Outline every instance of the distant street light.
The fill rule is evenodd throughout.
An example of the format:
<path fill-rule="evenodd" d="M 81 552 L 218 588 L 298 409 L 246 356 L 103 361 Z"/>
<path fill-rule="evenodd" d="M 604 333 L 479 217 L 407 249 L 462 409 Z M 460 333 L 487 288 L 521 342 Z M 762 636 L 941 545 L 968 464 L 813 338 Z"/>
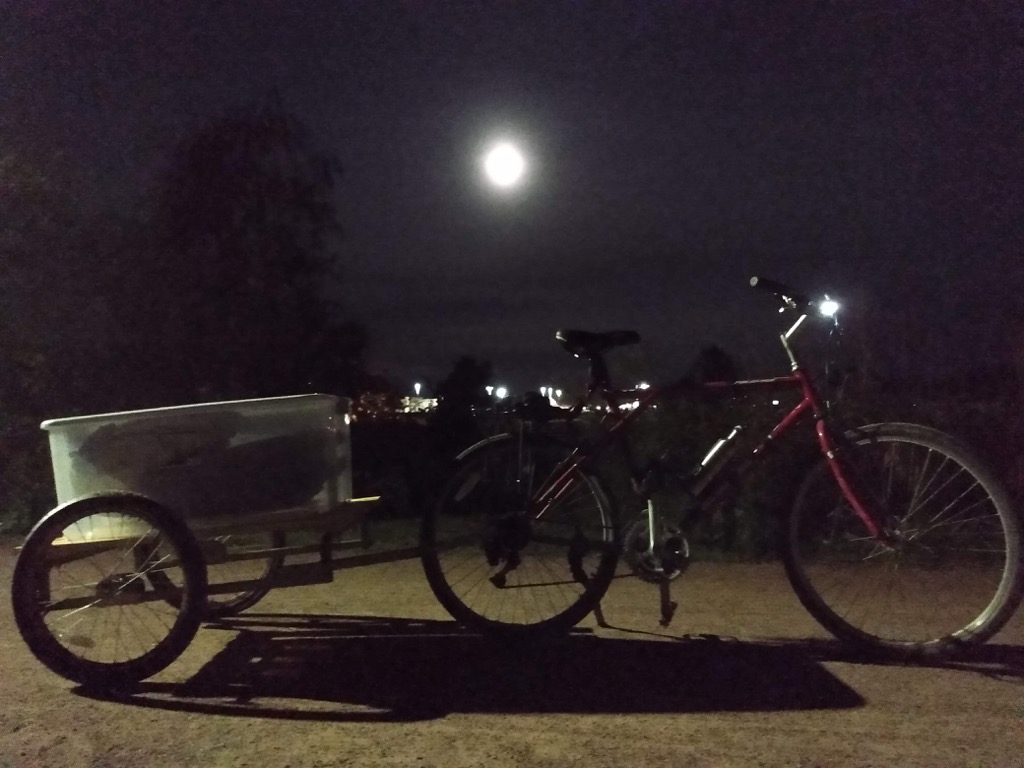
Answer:
<path fill-rule="evenodd" d="M 499 400 L 507 397 L 508 393 L 507 387 L 500 386 L 495 389 L 495 395 Z"/>
<path fill-rule="evenodd" d="M 421 389 L 421 383 L 415 383 L 414 386 L 414 392 L 417 397 L 420 395 Z"/>

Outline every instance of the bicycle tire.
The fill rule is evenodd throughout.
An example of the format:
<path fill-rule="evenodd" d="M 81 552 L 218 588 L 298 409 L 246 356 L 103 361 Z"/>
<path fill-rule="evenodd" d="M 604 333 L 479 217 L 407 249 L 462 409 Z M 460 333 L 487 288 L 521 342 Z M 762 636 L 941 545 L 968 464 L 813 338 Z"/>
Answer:
<path fill-rule="evenodd" d="M 785 530 L 784 563 L 791 583 L 803 605 L 832 634 L 865 650 L 899 658 L 939 658 L 989 639 L 1005 625 L 1019 605 L 1024 587 L 1024 572 L 1021 567 L 1021 523 L 1006 491 L 985 464 L 961 442 L 933 428 L 901 423 L 872 424 L 844 435 L 836 453 L 863 501 L 882 512 L 885 524 L 895 538 L 890 545 L 871 539 L 838 488 L 824 459 L 802 481 Z"/>
<path fill-rule="evenodd" d="M 241 532 L 201 540 L 200 545 L 206 565 L 207 589 L 222 583 L 242 581 L 256 582 L 256 586 L 235 593 L 207 594 L 203 614 L 205 620 L 214 620 L 233 616 L 257 604 L 272 588 L 274 575 L 284 562 L 284 556 L 278 553 L 262 558 L 231 559 L 253 549 L 280 548 L 285 545 L 285 534 L 281 531 L 262 531 L 249 533 Z M 147 576 L 155 588 L 164 588 L 168 586 L 162 573 L 156 572 Z M 136 563 L 146 556 L 144 552 L 136 551 Z M 171 605 L 178 605 L 176 598 L 170 598 Z"/>
<path fill-rule="evenodd" d="M 206 587 L 204 557 L 193 535 L 179 517 L 150 499 L 127 493 L 110 493 L 71 501 L 52 510 L 29 532 L 15 565 L 12 583 L 12 606 L 18 630 L 33 653 L 45 666 L 65 678 L 84 685 L 116 688 L 136 683 L 161 671 L 181 655 L 199 629 Z M 160 569 L 164 587 L 155 587 L 145 576 Z M 150 553 L 139 566 L 133 553 L 140 548 Z M 172 588 L 180 598 L 174 602 L 159 592 Z M 86 544 L 82 547 L 67 546 L 69 539 Z"/>
<path fill-rule="evenodd" d="M 528 438 L 521 444 L 517 435 L 501 434 L 480 442 L 462 454 L 436 505 L 424 516 L 421 537 L 421 560 L 430 589 L 454 619 L 467 627 L 487 633 L 509 636 L 526 636 L 568 631 L 595 609 L 614 577 L 620 546 L 614 511 L 596 476 L 576 470 L 573 487 L 564 498 L 550 508 L 540 522 L 527 523 L 523 512 L 527 500 L 555 465 L 560 452 L 555 444 Z M 514 557 L 519 563 L 504 573 Z"/>
<path fill-rule="evenodd" d="M 284 556 L 276 553 L 264 558 L 249 560 L 227 561 L 223 563 L 207 561 L 207 578 L 210 585 L 222 582 L 246 580 L 259 581 L 258 585 L 238 593 L 206 596 L 205 619 L 223 618 L 235 615 L 253 606 L 266 596 L 272 587 L 274 575 L 283 564 Z M 228 555 L 243 553 L 252 546 L 279 548 L 285 546 L 285 534 L 280 531 L 270 531 L 259 534 L 234 534 L 217 538 L 219 544 L 225 547 Z M 253 542 L 251 537 L 259 535 L 261 539 Z"/>

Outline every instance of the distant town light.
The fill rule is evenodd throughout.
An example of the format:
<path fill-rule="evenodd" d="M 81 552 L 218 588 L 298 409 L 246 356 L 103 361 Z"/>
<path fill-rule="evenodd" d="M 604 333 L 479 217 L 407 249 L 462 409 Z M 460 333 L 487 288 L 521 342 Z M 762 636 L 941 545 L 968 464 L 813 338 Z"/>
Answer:
<path fill-rule="evenodd" d="M 495 389 L 494 395 L 500 400 L 508 396 L 508 392 L 507 388 L 503 386 L 500 386 Z"/>
<path fill-rule="evenodd" d="M 488 396 L 493 396 L 495 388 L 494 386 L 490 385 L 489 385 L 485 387 Z"/>
<path fill-rule="evenodd" d="M 649 383 L 645 382 L 640 382 L 637 386 L 638 389 L 643 390 L 649 389 L 650 387 Z"/>
<path fill-rule="evenodd" d="M 414 392 L 416 396 L 419 396 L 421 392 L 421 383 L 417 382 L 418 383 L 414 383 Z"/>

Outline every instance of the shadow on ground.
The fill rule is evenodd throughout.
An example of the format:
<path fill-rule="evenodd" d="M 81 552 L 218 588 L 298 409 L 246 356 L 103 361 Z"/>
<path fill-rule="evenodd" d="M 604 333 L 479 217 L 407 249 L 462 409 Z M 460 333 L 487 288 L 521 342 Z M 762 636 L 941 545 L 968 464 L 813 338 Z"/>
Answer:
<path fill-rule="evenodd" d="M 800 648 L 809 659 L 824 662 L 830 661 L 879 666 L 911 666 L 915 667 L 954 670 L 978 674 L 998 680 L 1024 685 L 1024 646 L 992 643 L 962 649 L 950 657 L 940 659 L 898 660 L 875 655 L 859 654 L 836 640 L 773 641 L 772 646 Z"/>
<path fill-rule="evenodd" d="M 363 617 L 249 614 L 209 627 L 238 632 L 237 636 L 193 677 L 182 683 L 142 683 L 130 691 L 76 690 L 81 695 L 148 707 L 237 716 L 348 721 L 395 721 L 437 718 L 452 713 L 569 713 L 573 714 L 735 712 L 852 708 L 865 703 L 859 695 L 825 669 L 807 649 L 795 644 L 750 643 L 712 637 L 632 640 L 597 638 L 585 630 L 542 642 L 504 643 L 461 631 L 454 623 Z"/>

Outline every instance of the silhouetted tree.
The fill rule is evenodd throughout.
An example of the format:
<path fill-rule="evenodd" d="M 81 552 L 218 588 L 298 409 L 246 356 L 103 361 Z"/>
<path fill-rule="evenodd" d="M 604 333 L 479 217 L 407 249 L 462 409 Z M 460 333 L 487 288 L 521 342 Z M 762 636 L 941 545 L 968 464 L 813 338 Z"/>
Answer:
<path fill-rule="evenodd" d="M 450 453 L 466 446 L 480 434 L 474 411 L 488 402 L 485 387 L 492 379 L 492 368 L 490 362 L 478 360 L 470 356 L 463 356 L 456 361 L 452 370 L 445 379 L 440 382 L 436 389 L 437 407 L 431 420 L 431 426 L 437 433 L 444 450 Z"/>
<path fill-rule="evenodd" d="M 41 419 L 62 415 L 73 405 L 75 392 L 86 391 L 76 374 L 104 366 L 99 357 L 102 329 L 97 322 L 97 301 L 88 281 L 91 271 L 79 248 L 82 218 L 62 181 L 44 172 L 39 164 L 8 150 L 0 143 L 0 354 L 0 524 L 22 528 L 51 503 L 53 495 L 45 437 L 38 429 Z"/>
<path fill-rule="evenodd" d="M 718 345 L 711 345 L 702 348 L 690 369 L 689 374 L 699 381 L 735 381 L 738 377 L 738 369 L 734 359 Z"/>
<path fill-rule="evenodd" d="M 292 117 L 274 108 L 248 109 L 210 123 L 178 147 L 160 186 L 154 225 L 159 240 L 153 252 L 141 258 L 123 319 L 139 330 L 135 359 L 148 363 L 149 378 L 177 391 L 208 397 L 263 396 L 322 388 L 333 392 L 346 389 L 367 340 L 362 326 L 340 321 L 340 310 L 329 297 L 337 291 L 338 246 L 341 232 L 332 191 L 341 169 L 336 159 L 313 148 L 303 127 Z"/>
<path fill-rule="evenodd" d="M 130 218 L 84 207 L 58 173 L 10 152 L 0 140 L 0 432 L 0 484 L 3 516 L 20 528 L 53 502 L 45 440 L 38 428 L 41 419 L 235 396 L 260 396 L 316 390 L 347 393 L 359 385 L 359 359 L 367 338 L 363 326 L 342 321 L 339 308 L 328 298 L 338 294 L 336 269 L 340 231 L 332 189 L 340 169 L 336 161 L 312 148 L 304 131 L 292 118 L 274 109 L 250 109 L 209 124 L 177 149 L 169 165 L 154 210 Z"/>

